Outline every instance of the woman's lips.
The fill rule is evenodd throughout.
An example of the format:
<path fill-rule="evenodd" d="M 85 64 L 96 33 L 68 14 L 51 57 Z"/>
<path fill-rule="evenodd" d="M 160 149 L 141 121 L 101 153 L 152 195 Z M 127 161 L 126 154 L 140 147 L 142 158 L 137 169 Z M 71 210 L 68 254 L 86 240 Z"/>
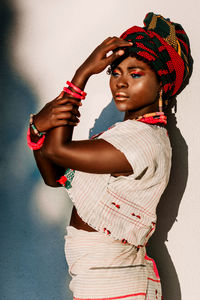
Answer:
<path fill-rule="evenodd" d="M 115 96 L 116 101 L 117 100 L 122 100 L 120 101 L 127 100 L 129 98 L 126 94 L 122 93 L 116 93 Z"/>

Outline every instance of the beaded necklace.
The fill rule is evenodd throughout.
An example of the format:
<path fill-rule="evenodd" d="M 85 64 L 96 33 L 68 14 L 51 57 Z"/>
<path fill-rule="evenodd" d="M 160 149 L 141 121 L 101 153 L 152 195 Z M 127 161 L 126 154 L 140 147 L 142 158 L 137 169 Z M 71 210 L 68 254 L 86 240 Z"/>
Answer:
<path fill-rule="evenodd" d="M 164 114 L 164 112 L 155 112 L 151 113 L 145 114 L 144 115 L 137 118 L 136 120 L 144 123 L 151 124 L 158 124 L 158 123 L 166 125 L 167 123 L 167 118 Z"/>
<path fill-rule="evenodd" d="M 164 114 L 164 112 L 151 112 L 153 113 L 148 113 L 138 117 L 137 119 L 132 119 L 134 120 L 142 122 L 148 124 L 158 124 L 158 123 L 166 125 L 167 123 L 167 118 Z M 92 136 L 90 139 L 95 139 L 101 135 L 101 134 L 105 132 L 106 131 L 103 131 L 99 133 Z M 114 127 L 115 125 L 115 124 L 108 128 L 108 130 Z"/>

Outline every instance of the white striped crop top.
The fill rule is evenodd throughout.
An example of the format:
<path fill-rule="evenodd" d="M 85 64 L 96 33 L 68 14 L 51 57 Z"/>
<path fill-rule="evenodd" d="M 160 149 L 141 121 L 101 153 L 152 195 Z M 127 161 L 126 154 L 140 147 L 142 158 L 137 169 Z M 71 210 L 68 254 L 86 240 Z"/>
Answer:
<path fill-rule="evenodd" d="M 67 191 L 76 208 L 79 215 L 86 223 L 96 230 L 104 233 L 116 239 L 124 241 L 137 246 L 144 246 L 155 230 L 156 220 L 156 208 L 160 198 L 167 185 L 169 179 L 171 164 L 171 148 L 166 129 L 155 125 L 150 125 L 134 120 L 128 120 L 117 123 L 110 129 L 101 134 L 98 138 L 103 139 L 111 144 L 123 153 L 132 167 L 133 175 L 115 177 L 110 174 L 94 174 L 76 171 L 70 187 Z"/>

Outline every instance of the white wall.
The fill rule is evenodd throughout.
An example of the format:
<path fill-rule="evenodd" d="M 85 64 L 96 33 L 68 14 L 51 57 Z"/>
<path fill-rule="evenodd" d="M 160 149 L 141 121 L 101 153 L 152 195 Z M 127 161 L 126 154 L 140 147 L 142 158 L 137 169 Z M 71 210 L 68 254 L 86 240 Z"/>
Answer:
<path fill-rule="evenodd" d="M 199 110 L 200 106 L 199 100 L 200 62 L 200 40 L 199 35 L 200 27 L 199 16 L 200 4 L 198 0 L 185 1 L 175 0 L 163 1 L 103 0 L 99 1 L 89 0 L 42 0 L 29 1 L 25 0 L 16 0 L 10 3 L 14 8 L 16 20 L 15 29 L 11 30 L 9 41 L 10 56 L 11 62 L 16 71 L 28 82 L 38 101 L 38 108 L 57 95 L 66 81 L 71 79 L 76 69 L 96 46 L 109 36 L 118 36 L 126 29 L 134 25 L 141 25 L 146 13 L 152 11 L 171 18 L 171 20 L 182 24 L 190 38 L 193 58 L 194 58 L 194 70 L 190 84 L 177 98 L 178 105 L 177 118 L 177 125 L 188 148 L 188 174 L 186 187 L 180 202 L 177 219 L 170 230 L 168 236 L 168 240 L 165 245 L 175 268 L 180 286 L 181 294 L 177 290 L 177 295 L 165 300 L 193 300 L 200 299 L 199 281 L 200 275 L 200 263 L 198 257 L 200 249 L 200 220 L 199 216 L 200 206 L 200 162 L 199 158 L 200 140 Z M 81 139 L 88 137 L 88 133 L 104 107 L 112 100 L 108 85 L 108 77 L 105 73 L 96 76 L 90 80 L 86 88 L 88 95 L 81 110 L 82 117 L 80 123 L 75 132 L 75 138 Z M 66 219 L 65 210 L 67 210 L 66 195 L 59 191 L 59 197 L 52 189 L 45 187 L 40 181 L 35 188 L 30 207 L 34 212 L 36 218 L 40 219 L 41 224 L 60 224 Z M 175 295 L 176 291 L 167 292 L 165 287 L 166 295 Z M 162 270 L 164 279 L 171 276 L 171 273 L 165 275 Z M 174 194 L 178 193 L 174 184 Z M 55 201 L 51 199 L 55 197 L 59 199 Z M 166 210 L 166 214 L 172 212 Z M 187 162 L 183 162 L 184 167 Z"/>

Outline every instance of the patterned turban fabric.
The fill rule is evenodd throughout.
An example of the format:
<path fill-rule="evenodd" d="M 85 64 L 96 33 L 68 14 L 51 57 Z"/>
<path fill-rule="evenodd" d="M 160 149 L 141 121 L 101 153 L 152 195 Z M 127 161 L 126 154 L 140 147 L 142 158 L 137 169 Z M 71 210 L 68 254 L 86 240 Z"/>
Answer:
<path fill-rule="evenodd" d="M 160 15 L 157 15 L 150 11 L 146 16 L 143 22 L 145 26 L 143 27 L 134 26 L 125 31 L 121 36 L 121 38 L 131 42 L 134 44 L 128 49 L 129 55 L 133 53 L 147 61 L 157 74 L 163 86 L 163 97 L 165 100 L 180 93 L 187 84 L 192 73 L 193 61 L 191 56 L 189 39 L 184 30 L 180 24 L 171 22 L 170 19 L 166 19 Z"/>

